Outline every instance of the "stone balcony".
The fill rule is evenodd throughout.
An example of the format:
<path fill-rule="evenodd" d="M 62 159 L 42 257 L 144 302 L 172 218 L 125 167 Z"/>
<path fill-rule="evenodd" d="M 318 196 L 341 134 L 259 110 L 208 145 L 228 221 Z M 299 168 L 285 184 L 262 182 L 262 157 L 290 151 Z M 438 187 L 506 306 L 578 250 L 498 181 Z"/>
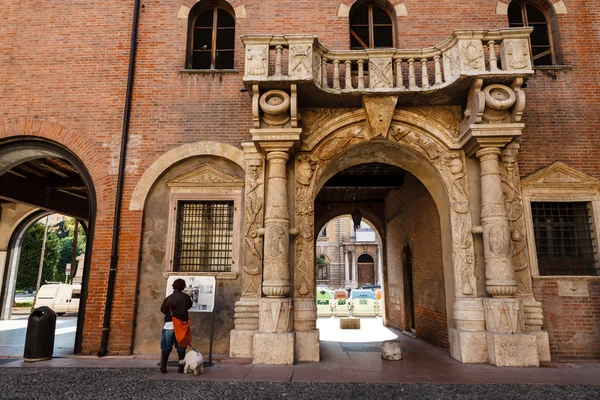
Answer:
<path fill-rule="evenodd" d="M 245 66 L 244 83 L 250 92 L 289 88 L 293 83 L 301 95 L 298 99 L 300 107 L 343 107 L 360 106 L 363 94 L 398 95 L 398 105 L 420 105 L 465 104 L 469 90 L 476 79 L 482 79 L 484 84 L 501 84 L 510 85 L 517 78 L 526 78 L 533 74 L 529 50 L 529 38 L 532 28 L 508 28 L 493 30 L 457 30 L 447 39 L 438 45 L 419 50 L 385 49 L 345 50 L 329 50 L 319 42 L 315 35 L 246 35 L 242 37 L 245 48 Z"/>

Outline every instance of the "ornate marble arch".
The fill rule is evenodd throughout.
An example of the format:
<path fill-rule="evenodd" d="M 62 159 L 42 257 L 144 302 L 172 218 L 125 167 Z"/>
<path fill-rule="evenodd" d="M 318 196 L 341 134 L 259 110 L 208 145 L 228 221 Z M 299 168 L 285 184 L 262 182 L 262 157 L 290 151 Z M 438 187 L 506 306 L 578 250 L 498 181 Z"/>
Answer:
<path fill-rule="evenodd" d="M 469 209 L 468 183 L 464 152 L 452 149 L 453 124 L 454 108 L 444 109 L 441 114 L 426 119 L 426 114 L 408 110 L 396 110 L 391 117 L 387 133 L 375 135 L 364 110 L 346 111 L 320 110 L 303 118 L 305 127 L 316 127 L 306 130 L 302 151 L 295 157 L 296 185 L 296 214 L 295 218 L 297 234 L 295 239 L 294 276 L 294 297 L 312 296 L 314 280 L 314 201 L 319 189 L 318 184 L 328 165 L 339 156 L 353 148 L 371 141 L 384 141 L 388 144 L 407 150 L 436 172 L 437 178 L 443 182 L 448 200 L 452 241 L 452 262 L 454 270 L 455 297 L 476 297 L 476 282 L 474 273 L 472 225 Z"/>

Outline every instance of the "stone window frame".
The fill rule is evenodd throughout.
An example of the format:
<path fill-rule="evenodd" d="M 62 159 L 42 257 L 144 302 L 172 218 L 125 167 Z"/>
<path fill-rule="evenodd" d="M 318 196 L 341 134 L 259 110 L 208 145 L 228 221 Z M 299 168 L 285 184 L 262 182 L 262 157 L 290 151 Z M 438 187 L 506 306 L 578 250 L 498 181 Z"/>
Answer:
<path fill-rule="evenodd" d="M 171 191 L 169 203 L 168 231 L 167 236 L 167 251 L 165 259 L 165 275 L 200 276 L 214 276 L 218 279 L 233 280 L 237 279 L 241 262 L 241 254 L 240 235 L 242 230 L 241 211 L 243 188 L 227 188 L 221 189 L 213 187 L 207 187 L 198 186 L 185 189 L 193 189 L 185 192 L 176 187 L 171 187 Z M 180 201 L 233 201 L 234 212 L 233 217 L 232 260 L 231 272 L 203 272 L 199 271 L 189 272 L 184 272 L 174 271 L 173 267 L 173 263 L 175 248 L 177 217 L 177 210 Z"/>
<path fill-rule="evenodd" d="M 556 170 L 563 172 L 573 171 L 581 177 L 591 178 L 561 163 L 556 163 L 551 166 L 537 173 L 522 181 L 522 190 L 523 210 L 528 242 L 529 257 L 532 277 L 536 279 L 555 279 L 559 278 L 570 279 L 600 279 L 600 276 L 584 275 L 540 275 L 537 255 L 531 206 L 531 202 L 584 202 L 588 204 L 592 218 L 592 236 L 596 244 L 596 251 L 600 252 L 600 183 L 594 179 L 578 182 L 552 182 L 545 184 L 541 182 L 536 182 L 537 175 L 542 177 Z M 596 255 L 596 268 L 600 270 L 600 253 Z"/>

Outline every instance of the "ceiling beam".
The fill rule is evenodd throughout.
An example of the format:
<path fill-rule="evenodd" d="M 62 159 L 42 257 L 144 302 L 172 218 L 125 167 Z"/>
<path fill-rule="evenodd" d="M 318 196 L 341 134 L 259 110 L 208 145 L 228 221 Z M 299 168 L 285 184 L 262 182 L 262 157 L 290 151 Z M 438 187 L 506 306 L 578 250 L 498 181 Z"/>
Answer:
<path fill-rule="evenodd" d="M 24 203 L 36 207 L 66 215 L 87 220 L 89 219 L 89 205 L 87 200 L 41 185 L 39 181 L 26 180 L 7 174 L 0 176 L 0 197 L 4 199 L 19 203 Z"/>

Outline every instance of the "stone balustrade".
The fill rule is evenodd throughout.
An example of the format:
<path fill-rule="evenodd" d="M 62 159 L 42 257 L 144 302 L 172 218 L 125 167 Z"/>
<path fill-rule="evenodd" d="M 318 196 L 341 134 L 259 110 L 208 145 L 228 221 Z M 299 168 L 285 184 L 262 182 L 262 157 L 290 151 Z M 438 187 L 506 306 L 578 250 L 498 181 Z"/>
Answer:
<path fill-rule="evenodd" d="M 258 83 L 312 83 L 322 91 L 335 94 L 363 92 L 423 92 L 434 91 L 450 86 L 462 77 L 492 78 L 501 79 L 527 76 L 533 73 L 529 51 L 529 35 L 532 28 L 508 28 L 493 30 L 457 30 L 446 40 L 440 44 L 420 50 L 380 49 L 350 50 L 346 51 L 330 50 L 319 43 L 315 35 L 247 35 L 242 37 L 245 47 L 245 71 L 244 80 L 247 84 Z"/>

